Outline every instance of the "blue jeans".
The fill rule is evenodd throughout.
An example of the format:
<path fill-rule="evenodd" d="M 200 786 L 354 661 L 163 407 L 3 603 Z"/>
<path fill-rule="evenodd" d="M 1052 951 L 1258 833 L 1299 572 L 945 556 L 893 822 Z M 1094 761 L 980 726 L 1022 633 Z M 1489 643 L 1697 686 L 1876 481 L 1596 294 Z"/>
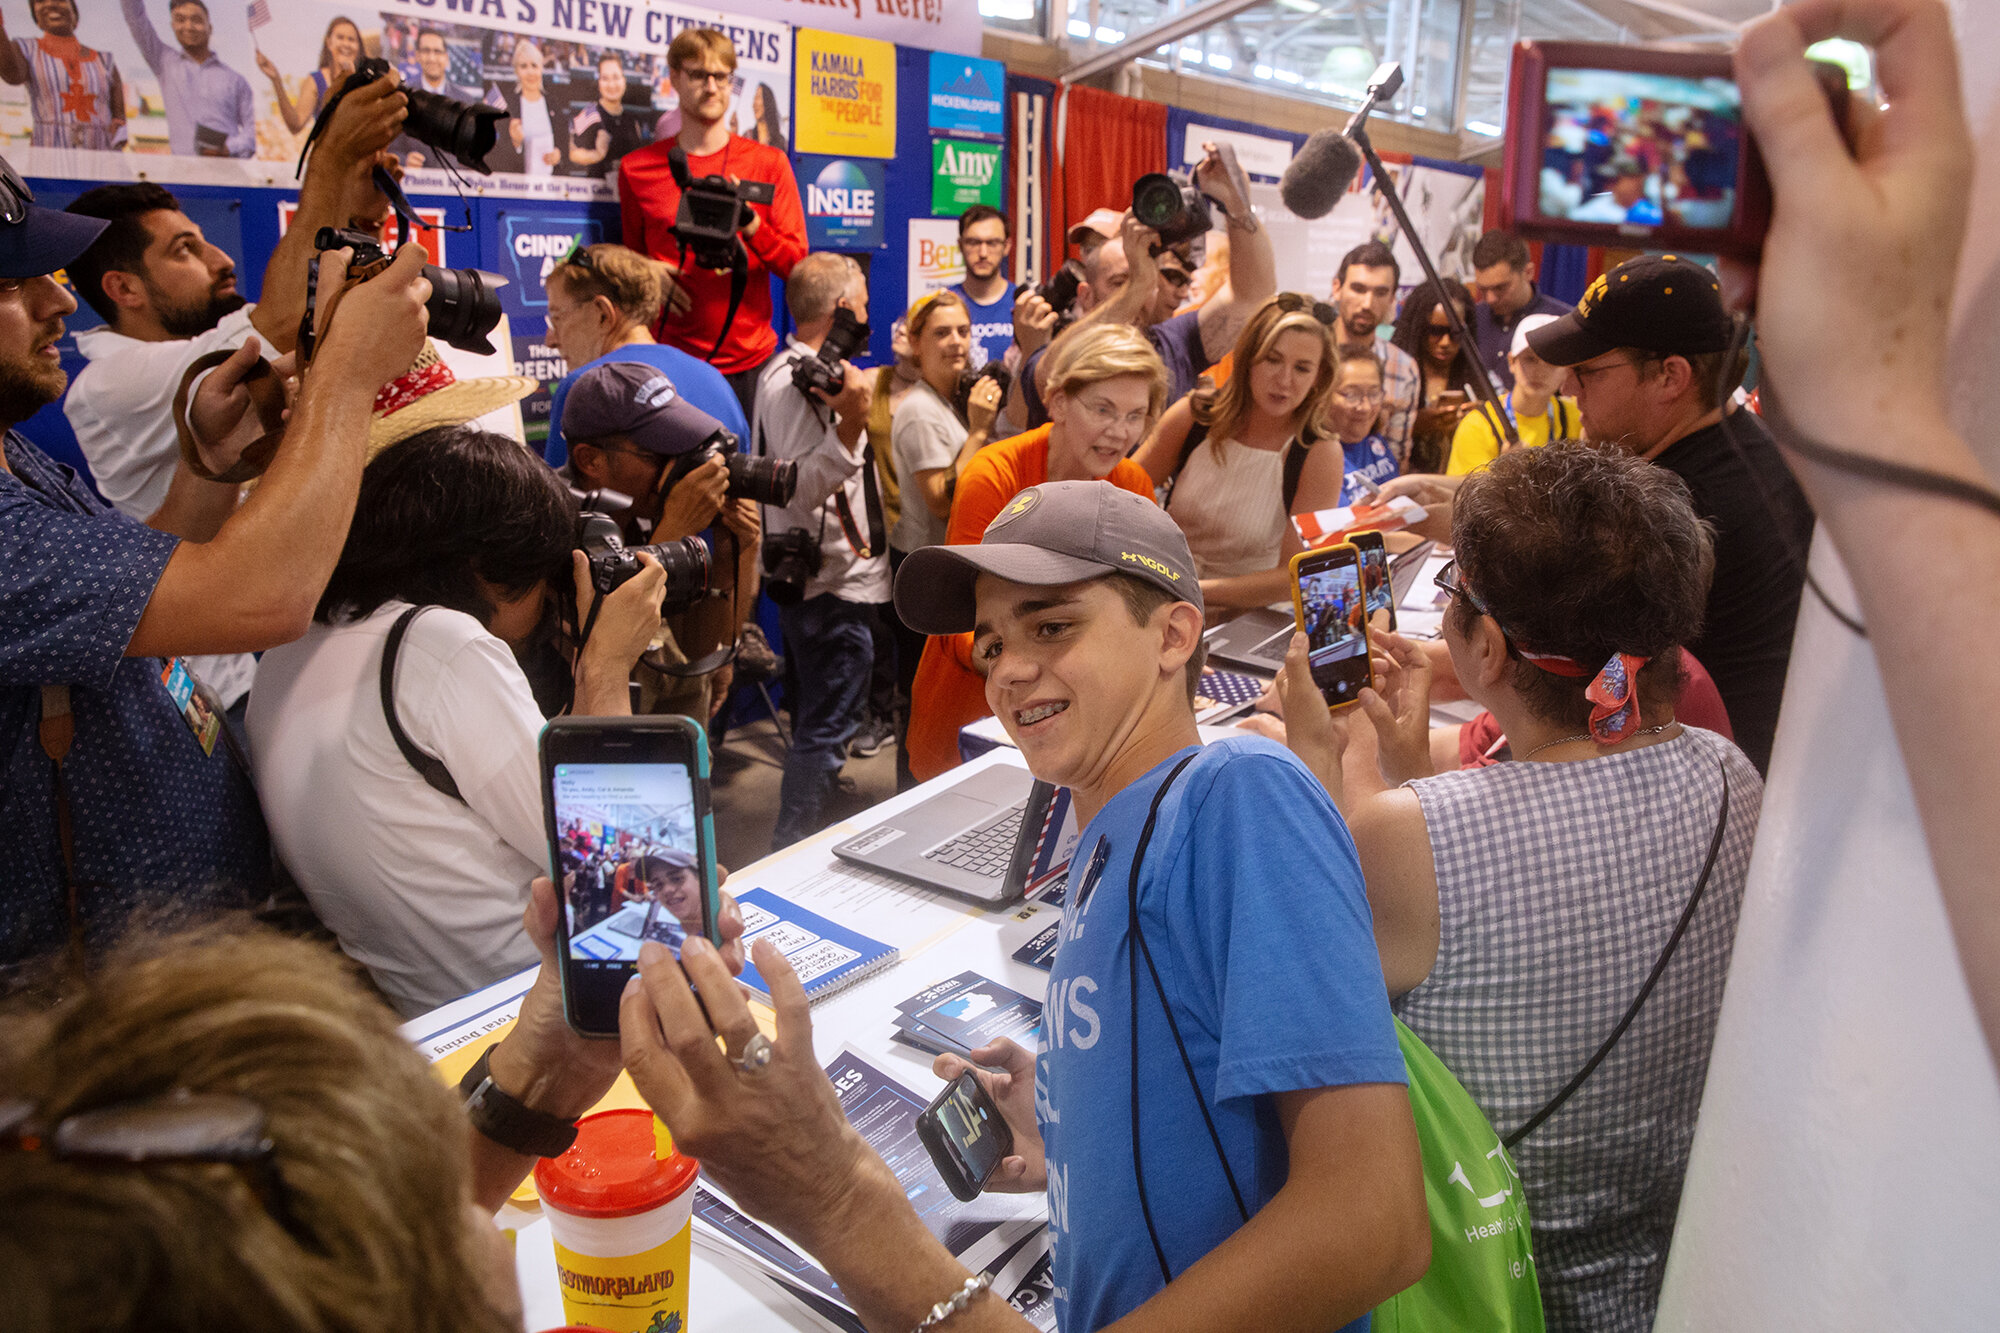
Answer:
<path fill-rule="evenodd" d="M 785 762 L 773 848 L 781 848 L 820 829 L 824 798 L 846 757 L 846 746 L 859 724 L 873 664 L 872 624 L 875 607 L 822 594 L 779 610 L 787 656 L 794 662 L 797 687 L 792 702 L 792 743 Z"/>

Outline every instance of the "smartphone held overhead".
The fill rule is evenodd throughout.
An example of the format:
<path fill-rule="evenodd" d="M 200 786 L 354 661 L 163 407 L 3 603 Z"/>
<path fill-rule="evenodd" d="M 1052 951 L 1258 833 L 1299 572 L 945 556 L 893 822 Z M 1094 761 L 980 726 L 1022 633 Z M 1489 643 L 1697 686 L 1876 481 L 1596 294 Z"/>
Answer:
<path fill-rule="evenodd" d="M 709 766 L 705 734 L 692 720 L 671 715 L 630 718 L 558 718 L 543 729 L 540 748 L 544 803 L 551 867 L 563 904 L 558 920 L 558 954 L 567 1019 L 582 1035 L 616 1036 L 618 1003 L 644 941 L 657 942 L 678 957 L 686 938 L 700 934 L 718 945 L 719 900 L 708 793 Z"/>

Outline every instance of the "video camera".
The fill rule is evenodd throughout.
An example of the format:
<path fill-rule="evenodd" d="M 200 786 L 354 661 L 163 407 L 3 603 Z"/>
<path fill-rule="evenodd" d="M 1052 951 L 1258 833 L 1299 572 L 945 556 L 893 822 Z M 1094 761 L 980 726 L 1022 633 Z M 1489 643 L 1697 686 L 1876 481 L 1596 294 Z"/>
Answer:
<path fill-rule="evenodd" d="M 1148 172 L 1135 182 L 1131 210 L 1134 217 L 1143 225 L 1155 231 L 1159 239 L 1155 253 L 1190 241 L 1213 228 L 1207 198 L 1184 175 Z"/>
<path fill-rule="evenodd" d="M 683 194 L 670 232 L 694 257 L 695 264 L 714 271 L 729 271 L 743 261 L 738 234 L 751 217 L 750 203 L 771 204 L 775 198 L 775 186 L 769 182 L 744 181 L 733 184 L 719 173 L 693 179 L 684 150 L 677 145 L 669 153 L 670 172 Z"/>
<path fill-rule="evenodd" d="M 816 404 L 822 401 L 815 393 L 831 398 L 843 389 L 844 377 L 840 368 L 842 361 L 850 361 L 866 347 L 870 336 L 870 328 L 845 307 L 835 308 L 832 327 L 815 355 L 797 359 L 792 365 L 792 384 Z"/>
<path fill-rule="evenodd" d="M 430 335 L 462 351 L 491 355 L 497 350 L 488 338 L 503 314 L 496 290 L 506 279 L 474 269 L 448 269 L 426 264 L 421 272 L 432 288 L 426 303 Z M 356 231 L 323 226 L 315 236 L 315 248 L 321 253 L 349 246 L 354 251 L 344 277 L 347 286 L 373 277 L 393 258 L 375 237 Z M 311 360 L 319 283 L 319 259 L 316 255 L 308 269 L 306 306 L 297 340 L 302 359 Z"/>

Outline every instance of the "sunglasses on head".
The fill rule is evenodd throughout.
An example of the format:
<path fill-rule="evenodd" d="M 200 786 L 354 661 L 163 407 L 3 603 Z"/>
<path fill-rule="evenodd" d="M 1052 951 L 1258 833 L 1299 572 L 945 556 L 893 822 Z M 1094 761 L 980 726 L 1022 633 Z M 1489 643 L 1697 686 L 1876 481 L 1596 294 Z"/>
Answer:
<path fill-rule="evenodd" d="M 1339 318 L 1335 307 L 1328 302 L 1316 300 L 1295 292 L 1282 292 L 1274 298 L 1277 308 L 1282 312 L 1288 314 L 1304 311 L 1309 313 L 1321 324 L 1332 328 Z"/>
<path fill-rule="evenodd" d="M 580 233 L 574 239 L 570 248 L 558 262 L 562 265 L 573 265 L 589 271 L 597 271 L 597 267 L 591 257 L 584 235 Z"/>

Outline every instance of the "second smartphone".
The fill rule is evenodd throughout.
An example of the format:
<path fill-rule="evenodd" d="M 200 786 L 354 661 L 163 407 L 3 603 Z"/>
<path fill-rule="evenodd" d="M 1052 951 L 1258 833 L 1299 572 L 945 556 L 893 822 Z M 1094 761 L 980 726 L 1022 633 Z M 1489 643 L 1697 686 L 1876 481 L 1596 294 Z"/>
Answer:
<path fill-rule="evenodd" d="M 645 939 L 662 943 L 678 959 L 683 941 L 698 933 L 719 946 L 717 920 L 720 910 L 709 794 L 709 760 L 704 730 L 690 719 L 676 716 L 555 718 L 542 730 L 539 749 L 551 873 L 560 894 L 557 947 L 566 1017 L 572 1028 L 585 1036 L 617 1036 L 619 1001 Z"/>
<path fill-rule="evenodd" d="M 1361 554 L 1364 593 L 1370 618 L 1385 612 L 1387 619 L 1375 628 L 1385 628 L 1392 632 L 1397 629 L 1395 601 L 1388 557 L 1382 532 L 1370 530 L 1350 533 L 1349 540 Z"/>
<path fill-rule="evenodd" d="M 1361 552 L 1351 542 L 1300 553 L 1291 562 L 1291 580 L 1297 627 L 1307 634 L 1311 674 L 1330 708 L 1337 709 L 1358 703 L 1360 690 L 1369 684 L 1371 676 L 1368 631 L 1368 606 L 1364 589 Z"/>
<path fill-rule="evenodd" d="M 1000 1111 L 969 1069 L 950 1082 L 916 1120 L 917 1133 L 952 1194 L 963 1202 L 976 1198 L 1001 1162 L 1013 1151 L 1012 1133 Z"/>

